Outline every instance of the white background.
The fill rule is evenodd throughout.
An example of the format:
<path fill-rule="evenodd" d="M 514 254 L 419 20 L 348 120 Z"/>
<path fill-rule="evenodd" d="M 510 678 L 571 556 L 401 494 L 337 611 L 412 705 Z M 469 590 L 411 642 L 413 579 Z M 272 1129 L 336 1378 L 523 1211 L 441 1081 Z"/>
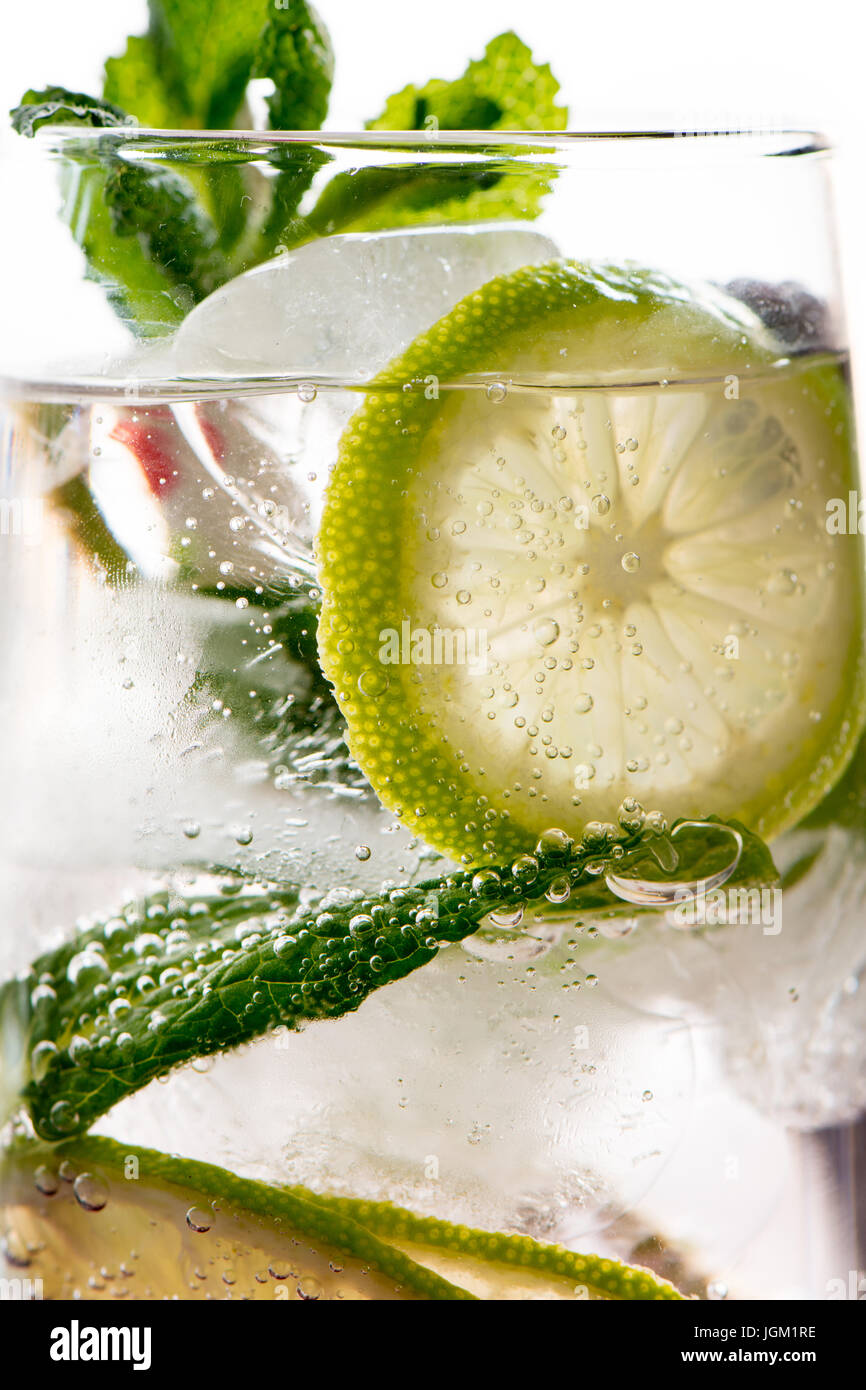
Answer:
<path fill-rule="evenodd" d="M 823 130 L 840 147 L 837 182 L 843 278 L 847 293 L 850 329 L 861 386 L 866 386 L 866 86 L 861 9 L 853 0 L 727 0 L 711 7 L 696 0 L 621 0 L 616 3 L 567 3 L 563 0 L 360 0 L 319 0 L 338 58 L 329 128 L 354 129 L 380 110 L 385 97 L 408 81 L 457 75 L 495 33 L 514 27 L 540 60 L 551 62 L 568 101 L 572 129 L 713 128 L 754 124 Z M 57 83 L 82 91 L 99 91 L 103 58 L 122 49 L 126 35 L 146 28 L 146 0 L 4 0 L 0 26 L 0 113 L 16 102 L 26 87 Z M 4 215 L 14 209 L 13 190 L 4 189 Z M 0 151 L 11 138 L 0 115 Z"/>

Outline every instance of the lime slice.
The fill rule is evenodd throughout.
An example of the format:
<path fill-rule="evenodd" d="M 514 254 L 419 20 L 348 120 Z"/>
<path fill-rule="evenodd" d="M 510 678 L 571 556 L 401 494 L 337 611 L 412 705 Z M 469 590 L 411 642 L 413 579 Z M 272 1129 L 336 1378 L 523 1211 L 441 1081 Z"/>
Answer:
<path fill-rule="evenodd" d="M 377 1300 L 556 1299 L 673 1300 L 681 1297 L 673 1285 L 644 1269 L 535 1242 L 528 1237 L 494 1234 L 417 1216 L 388 1204 L 330 1198 L 241 1178 L 212 1165 L 100 1138 L 88 1138 L 52 1150 L 26 1143 L 7 1154 L 3 1166 L 4 1255 L 9 1275 L 22 1279 L 49 1299 L 132 1299 Z"/>
<path fill-rule="evenodd" d="M 384 803 L 432 845 L 466 861 L 499 859 L 555 825 L 576 836 L 589 821 L 614 822 L 634 801 L 667 817 L 738 817 L 766 839 L 799 820 L 838 779 L 863 723 L 861 548 L 859 538 L 827 534 L 827 499 L 847 497 L 852 483 L 848 401 L 841 369 L 831 356 L 788 361 L 751 311 L 718 291 L 681 285 L 658 273 L 553 262 L 495 279 L 463 301 L 395 362 L 344 431 L 317 545 L 324 600 L 319 635 L 321 660 L 347 721 L 352 751 Z"/>

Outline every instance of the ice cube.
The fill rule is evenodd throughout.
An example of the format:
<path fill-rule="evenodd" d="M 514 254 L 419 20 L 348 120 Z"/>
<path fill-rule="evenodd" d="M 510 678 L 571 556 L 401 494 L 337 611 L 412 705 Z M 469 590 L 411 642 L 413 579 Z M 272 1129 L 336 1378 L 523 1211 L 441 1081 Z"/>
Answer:
<path fill-rule="evenodd" d="M 236 380 L 247 377 L 334 380 L 348 384 L 362 384 L 461 299 L 495 276 L 558 257 L 557 247 L 546 237 L 518 222 L 331 236 L 317 240 L 247 271 L 213 293 L 188 315 L 177 335 L 174 356 L 181 377 Z"/>

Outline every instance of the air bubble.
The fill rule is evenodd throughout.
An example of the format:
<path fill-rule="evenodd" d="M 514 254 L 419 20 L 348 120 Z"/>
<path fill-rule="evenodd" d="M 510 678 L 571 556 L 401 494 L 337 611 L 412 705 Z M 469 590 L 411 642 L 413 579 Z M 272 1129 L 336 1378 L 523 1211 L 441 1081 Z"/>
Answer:
<path fill-rule="evenodd" d="M 611 508 L 611 503 L 609 498 L 604 494 L 597 494 L 591 498 L 591 506 L 593 511 L 596 515 L 603 516 L 608 514 Z"/>
<path fill-rule="evenodd" d="M 493 403 L 500 403 L 506 398 L 507 392 L 507 388 L 505 384 L 501 382 L 493 382 L 487 386 L 486 391 L 487 399 Z"/>
<path fill-rule="evenodd" d="M 297 393 L 299 399 L 305 403 L 311 403 L 316 399 L 317 393 L 317 389 L 315 385 L 308 382 L 298 384 Z"/>
<path fill-rule="evenodd" d="M 554 904 L 561 904 L 567 901 L 571 894 L 571 885 L 566 875 L 553 880 L 545 894 L 547 900 Z"/>
<path fill-rule="evenodd" d="M 533 635 L 536 642 L 542 646 L 549 646 L 555 643 L 560 634 L 559 624 L 551 618 L 537 620 L 533 627 Z"/>
<path fill-rule="evenodd" d="M 297 1294 L 300 1299 L 307 1301 L 313 1301 L 321 1298 L 324 1291 L 323 1287 L 315 1277 L 311 1276 L 306 1276 L 299 1279 L 296 1289 Z"/>
<path fill-rule="evenodd" d="M 640 556 L 634 552 L 628 552 L 622 556 L 621 563 L 623 570 L 627 573 L 636 573 L 640 567 Z"/>
<path fill-rule="evenodd" d="M 212 1213 L 200 1207 L 192 1206 L 186 1213 L 186 1223 L 191 1230 L 197 1233 L 206 1233 L 210 1230 L 213 1223 Z"/>
<path fill-rule="evenodd" d="M 53 1042 L 46 1040 L 37 1044 L 33 1049 L 30 1055 L 30 1067 L 33 1080 L 39 1083 L 45 1078 L 52 1063 L 58 1056 L 58 1048 Z"/>
<path fill-rule="evenodd" d="M 80 1123 L 80 1118 L 78 1113 L 68 1101 L 56 1101 L 49 1111 L 49 1120 L 52 1127 L 59 1133 L 68 1133 L 74 1130 Z"/>
<path fill-rule="evenodd" d="M 44 1164 L 37 1168 L 34 1176 L 35 1186 L 40 1193 L 45 1196 L 54 1196 L 59 1189 L 60 1183 L 59 1176 Z"/>
<path fill-rule="evenodd" d="M 362 672 L 357 681 L 358 688 L 361 694 L 369 698 L 379 698 L 388 688 L 390 683 L 386 674 L 382 671 L 371 668 Z"/>
<path fill-rule="evenodd" d="M 104 1180 L 94 1174 L 85 1172 L 78 1175 L 75 1179 L 73 1185 L 73 1193 L 80 1206 L 85 1210 L 94 1212 L 102 1210 L 107 1204 L 109 1197 L 109 1189 Z"/>

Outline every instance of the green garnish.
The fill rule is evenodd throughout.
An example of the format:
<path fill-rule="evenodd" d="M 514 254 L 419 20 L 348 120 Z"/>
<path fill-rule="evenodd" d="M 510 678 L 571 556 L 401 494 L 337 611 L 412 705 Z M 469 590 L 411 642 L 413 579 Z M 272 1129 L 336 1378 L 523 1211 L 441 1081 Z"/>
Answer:
<path fill-rule="evenodd" d="M 534 218 L 557 170 L 537 161 L 516 172 L 504 172 L 500 160 L 387 162 L 335 175 L 315 197 L 310 185 L 334 158 L 328 150 L 312 143 L 289 142 L 259 154 L 259 169 L 247 167 L 251 156 L 211 138 L 192 147 L 179 172 L 133 159 L 116 135 L 101 142 L 64 143 L 64 217 L 87 258 L 89 276 L 103 285 L 113 306 L 138 337 L 158 336 L 173 330 L 196 302 L 233 276 L 284 249 L 330 233 L 493 218 Z M 123 54 L 107 59 L 102 100 L 56 87 L 27 92 L 11 117 L 16 130 L 30 137 L 47 124 L 206 130 L 249 126 L 246 89 L 251 78 L 270 80 L 273 90 L 267 99 L 269 129 L 320 130 L 326 119 L 334 59 L 327 29 L 313 6 L 301 0 L 277 8 L 259 0 L 240 7 L 230 0 L 151 0 L 149 32 L 129 39 Z M 530 50 L 511 32 L 496 37 L 458 79 L 407 86 L 390 98 L 369 127 L 373 131 L 489 130 L 493 132 L 565 129 L 568 111 L 556 101 L 558 85 L 547 64 L 534 64 Z M 261 180 L 262 162 L 272 165 L 273 177 Z"/>
<path fill-rule="evenodd" d="M 461 871 L 411 886 L 295 910 L 297 889 L 271 884 L 234 894 L 188 900 L 164 893 L 94 926 L 34 961 L 28 976 L 0 989 L 0 1026 L 18 1035 L 27 1073 L 21 1089 L 36 1131 L 53 1140 L 82 1131 L 116 1102 L 176 1065 L 236 1046 L 277 1027 L 295 1028 L 312 1019 L 335 1018 L 355 1010 L 372 991 L 403 977 L 433 959 L 442 945 L 472 935 L 490 913 L 511 914 L 544 899 L 554 883 L 572 911 L 622 908 L 621 900 L 600 886 L 604 871 L 668 883 L 708 878 L 730 859 L 730 837 L 708 826 L 673 838 L 639 829 L 618 833 L 613 826 L 591 828 L 577 847 L 558 831 L 543 837 L 535 852 L 497 870 Z M 777 876 L 765 845 L 739 825 L 744 847 L 732 885 L 772 882 Z"/>

